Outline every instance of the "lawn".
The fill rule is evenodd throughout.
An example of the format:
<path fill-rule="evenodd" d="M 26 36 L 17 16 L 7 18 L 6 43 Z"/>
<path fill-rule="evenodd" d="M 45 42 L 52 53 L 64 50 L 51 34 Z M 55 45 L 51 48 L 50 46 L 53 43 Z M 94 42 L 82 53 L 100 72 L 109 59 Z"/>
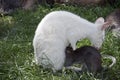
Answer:
<path fill-rule="evenodd" d="M 107 32 L 106 34 L 106 38 L 102 46 L 101 53 L 104 54 L 108 54 L 113 56 L 116 57 L 117 61 L 117 63 L 110 69 L 106 71 L 102 72 L 97 76 L 93 76 L 92 74 L 88 73 L 84 73 L 82 74 L 73 72 L 73 71 L 63 69 L 62 72 L 58 72 L 54 74 L 51 70 L 42 68 L 43 67 L 38 66 L 33 62 L 34 54 L 32 43 L 32 42 L 34 35 L 35 30 L 38 24 L 44 16 L 48 13 L 52 11 L 59 10 L 64 10 L 72 12 L 92 22 L 94 22 L 97 18 L 102 16 L 103 17 L 105 18 L 114 8 L 110 6 L 102 7 L 84 7 L 70 6 L 60 5 L 56 5 L 55 7 L 51 9 L 48 7 L 42 6 L 38 6 L 33 12 L 32 10 L 30 11 L 19 10 L 15 11 L 12 15 L 8 16 L 1 15 L 0 20 L 0 80 L 120 80 L 120 42 L 119 38 L 114 38 L 111 33 L 112 32 Z M 84 40 L 78 43 L 78 47 L 80 47 L 82 45 L 90 45 L 90 43 L 88 40 Z M 109 60 L 103 60 L 106 65 L 110 64 L 111 61 Z"/>

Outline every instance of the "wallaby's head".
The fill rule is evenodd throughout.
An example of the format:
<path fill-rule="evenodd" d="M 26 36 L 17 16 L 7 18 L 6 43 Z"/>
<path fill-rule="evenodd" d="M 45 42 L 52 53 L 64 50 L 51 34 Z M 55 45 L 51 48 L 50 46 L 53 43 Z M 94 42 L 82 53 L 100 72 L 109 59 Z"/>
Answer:
<path fill-rule="evenodd" d="M 95 25 L 96 28 L 95 32 L 90 36 L 90 41 L 92 42 L 93 46 L 99 49 L 100 49 L 101 46 L 104 40 L 105 36 L 105 29 L 109 26 L 110 22 L 106 22 L 105 23 L 104 18 L 100 17 L 101 18 L 98 18 L 95 22 L 96 27 Z"/>

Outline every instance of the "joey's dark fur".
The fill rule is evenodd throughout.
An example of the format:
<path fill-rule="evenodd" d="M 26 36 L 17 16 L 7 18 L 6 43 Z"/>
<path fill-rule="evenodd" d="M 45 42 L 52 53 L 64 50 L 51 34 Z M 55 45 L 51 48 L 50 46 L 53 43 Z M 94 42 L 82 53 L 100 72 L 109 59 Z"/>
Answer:
<path fill-rule="evenodd" d="M 79 64 L 79 63 L 83 65 L 83 68 L 85 68 L 90 72 L 96 72 L 94 73 L 101 71 L 102 69 L 102 65 L 100 64 L 102 64 L 100 52 L 95 48 L 91 46 L 84 46 L 80 48 L 79 48 L 74 51 L 73 50 L 71 47 L 67 47 L 66 50 L 66 56 L 65 67 L 72 66 L 74 64 Z"/>

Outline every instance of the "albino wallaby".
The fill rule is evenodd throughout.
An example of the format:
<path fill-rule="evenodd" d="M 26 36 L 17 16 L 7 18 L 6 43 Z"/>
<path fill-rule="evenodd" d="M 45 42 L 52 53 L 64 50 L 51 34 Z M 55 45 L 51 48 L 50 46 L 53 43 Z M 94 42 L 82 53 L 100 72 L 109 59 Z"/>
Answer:
<path fill-rule="evenodd" d="M 101 46 L 104 40 L 105 34 L 105 30 L 108 26 L 106 25 L 110 24 L 108 22 L 104 22 L 104 19 L 102 17 L 97 19 L 95 22 L 95 23 L 90 22 L 82 18 L 81 17 L 69 12 L 65 11 L 53 11 L 45 16 L 41 21 L 38 26 L 35 32 L 35 35 L 33 40 L 33 44 L 35 56 L 35 60 L 37 64 L 41 65 L 46 68 L 52 68 L 53 70 L 54 71 L 62 69 L 63 65 L 64 67 L 65 57 L 65 51 L 66 47 L 70 44 L 74 51 L 76 48 L 76 42 L 85 38 L 88 38 L 95 47 L 99 49 Z"/>

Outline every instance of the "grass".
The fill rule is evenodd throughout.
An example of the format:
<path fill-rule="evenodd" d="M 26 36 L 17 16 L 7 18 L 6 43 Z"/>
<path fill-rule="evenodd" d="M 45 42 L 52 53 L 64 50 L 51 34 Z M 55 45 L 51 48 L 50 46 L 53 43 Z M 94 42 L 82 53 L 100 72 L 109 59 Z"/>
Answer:
<path fill-rule="evenodd" d="M 62 72 L 52 73 L 52 71 L 48 69 L 47 70 L 33 63 L 34 53 L 32 45 L 32 42 L 34 35 L 35 30 L 38 24 L 45 15 L 50 12 L 56 10 L 64 10 L 69 11 L 81 16 L 82 17 L 89 20 L 90 21 L 94 22 L 98 17 L 106 17 L 114 8 L 110 6 L 102 7 L 81 7 L 69 6 L 61 5 L 57 5 L 52 9 L 51 9 L 47 7 L 40 6 L 33 11 L 30 11 L 18 10 L 15 12 L 10 16 L 6 16 L 2 15 L 0 18 L 0 80 L 119 80 L 120 78 L 120 48 L 119 43 L 120 45 L 120 41 L 118 38 L 114 38 L 110 32 L 106 34 L 106 39 L 102 47 L 102 48 L 101 52 L 104 54 L 108 54 L 113 56 L 116 57 L 117 61 L 117 62 L 112 68 L 107 71 L 102 72 L 101 74 L 96 77 L 95 77 L 91 74 L 87 73 L 79 74 L 81 73 L 76 73 L 72 71 L 66 70 L 63 69 Z M 82 45 L 90 44 L 88 40 L 85 40 L 78 43 L 78 47 Z M 111 62 L 108 60 L 104 60 L 105 63 L 108 64 Z"/>

